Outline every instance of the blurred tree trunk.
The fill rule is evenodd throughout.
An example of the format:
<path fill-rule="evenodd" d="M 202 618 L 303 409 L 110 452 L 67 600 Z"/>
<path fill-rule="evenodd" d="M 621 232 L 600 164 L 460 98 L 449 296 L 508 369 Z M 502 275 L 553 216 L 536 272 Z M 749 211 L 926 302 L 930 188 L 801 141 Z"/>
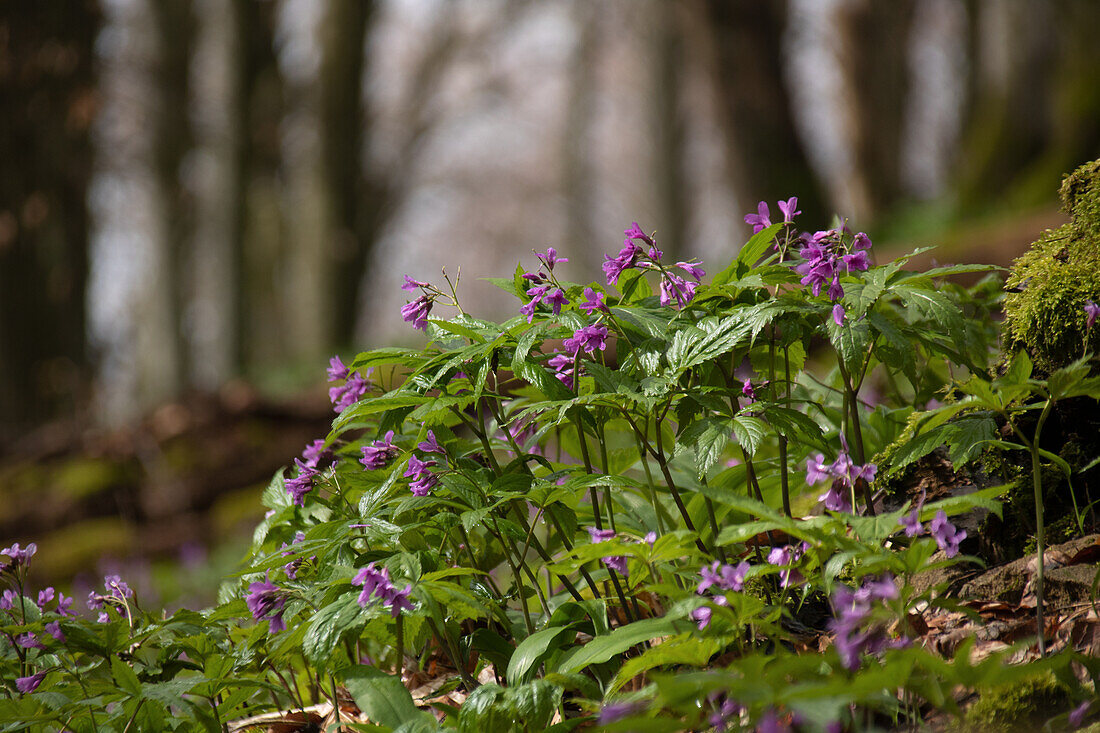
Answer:
<path fill-rule="evenodd" d="M 862 179 L 868 206 L 867 217 L 862 221 L 852 221 L 853 226 L 867 228 L 876 212 L 896 200 L 900 192 L 899 154 L 909 76 L 907 62 L 909 30 L 913 15 L 913 0 L 896 0 L 886 3 L 865 0 L 841 6 L 839 20 L 842 42 L 842 68 L 856 108 L 851 118 L 853 128 L 850 132 L 853 145 L 855 165 Z"/>
<path fill-rule="evenodd" d="M 85 337 L 85 288 L 88 264 L 88 220 L 86 202 L 91 172 L 90 127 L 96 104 L 93 75 L 93 42 L 101 20 L 97 3 L 88 0 L 60 4 L 13 0 L 0 6 L 0 148 L 5 173 L 0 179 L 0 438 L 21 427 L 44 421 L 61 411 L 72 411 L 71 396 L 83 391 L 88 376 Z"/>
<path fill-rule="evenodd" d="M 653 37 L 651 46 L 654 55 L 653 100 L 654 180 L 657 194 L 658 212 L 657 221 L 659 246 L 668 256 L 669 261 L 675 261 L 683 251 L 687 222 L 687 209 L 684 166 L 684 128 L 682 118 L 682 102 L 683 32 L 678 5 L 667 0 L 656 0 L 653 10 Z"/>
<path fill-rule="evenodd" d="M 330 211 L 330 228 L 328 246 L 331 252 L 334 344 L 351 344 L 359 303 L 359 293 L 368 253 L 373 240 L 363 167 L 363 152 L 365 121 L 363 88 L 364 42 L 374 3 L 369 0 L 330 0 L 322 28 L 322 55 L 320 73 L 320 118 L 321 150 L 325 195 Z"/>
<path fill-rule="evenodd" d="M 721 116 L 728 147 L 732 152 L 729 168 L 742 187 L 737 191 L 750 201 L 768 200 L 774 214 L 776 200 L 796 196 L 809 221 L 821 221 L 828 213 L 824 193 L 812 173 L 793 122 L 793 114 L 813 114 L 810 110 L 793 111 L 783 83 L 782 35 L 786 20 L 784 5 L 780 3 L 761 3 L 750 0 L 705 0 L 703 11 L 710 22 L 701 25 L 712 33 L 709 46 L 713 48 L 713 83 L 717 86 L 724 108 Z"/>
<path fill-rule="evenodd" d="M 191 132 L 188 114 L 189 68 L 193 34 L 192 6 L 188 0 L 147 0 L 153 33 L 150 49 L 146 112 L 152 119 L 149 158 L 144 162 L 151 167 L 151 237 L 147 244 L 150 263 L 136 317 L 134 357 L 138 371 L 138 408 L 147 408 L 179 395 L 184 383 L 185 343 L 182 326 L 182 314 L 185 304 L 184 280 L 185 244 L 189 237 L 188 203 L 180 178 L 181 164 L 191 145 Z"/>
<path fill-rule="evenodd" d="M 247 0 L 199 0 L 195 9 L 198 26 L 191 71 L 192 89 L 191 112 L 195 130 L 194 177 L 196 212 L 191 267 L 191 301 L 187 310 L 191 351 L 190 378 L 195 385 L 207 390 L 215 389 L 239 372 L 241 331 L 241 259 L 245 196 L 246 146 L 249 74 L 247 53 L 250 28 L 245 16 Z"/>
<path fill-rule="evenodd" d="M 598 10 L 585 0 L 575 0 L 572 7 L 573 22 L 577 35 L 573 52 L 567 71 L 569 88 L 562 146 L 562 187 L 564 195 L 566 229 L 565 240 L 571 251 L 585 254 L 590 260 L 586 265 L 599 267 L 600 263 L 596 253 L 591 208 L 594 195 L 593 190 L 594 177 L 589 131 L 593 116 L 596 54 L 599 37 Z"/>

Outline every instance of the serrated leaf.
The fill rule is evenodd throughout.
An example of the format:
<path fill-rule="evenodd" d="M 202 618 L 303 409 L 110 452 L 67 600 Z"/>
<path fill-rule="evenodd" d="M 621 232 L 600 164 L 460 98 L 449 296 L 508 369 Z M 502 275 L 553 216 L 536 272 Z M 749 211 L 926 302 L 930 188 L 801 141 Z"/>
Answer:
<path fill-rule="evenodd" d="M 664 665 L 686 665 L 701 667 L 723 646 L 718 639 L 684 637 L 669 640 L 648 649 L 638 656 L 626 661 L 608 687 L 608 695 L 617 691 L 625 684 L 638 675 Z"/>
<path fill-rule="evenodd" d="M 745 415 L 739 415 L 733 418 L 731 425 L 733 433 L 741 446 L 751 457 L 767 435 L 767 426 L 761 418 Z"/>
<path fill-rule="evenodd" d="M 730 441 L 730 426 L 727 420 L 714 417 L 707 417 L 690 423 L 683 431 L 677 439 L 677 449 L 682 446 L 691 448 L 695 455 L 697 476 L 701 479 L 705 476 L 710 467 L 716 462 Z"/>
<path fill-rule="evenodd" d="M 308 660 L 315 665 L 323 667 L 344 633 L 349 632 L 367 621 L 367 611 L 358 605 L 356 592 L 348 592 L 340 596 L 317 611 L 310 620 L 302 644 L 302 650 Z"/>
<path fill-rule="evenodd" d="M 749 272 L 771 245 L 776 234 L 782 227 L 783 223 L 776 223 L 756 233 L 740 248 L 737 256 L 730 265 L 715 275 L 711 281 L 711 285 L 716 287 L 724 285 L 734 280 L 744 277 L 745 273 Z"/>

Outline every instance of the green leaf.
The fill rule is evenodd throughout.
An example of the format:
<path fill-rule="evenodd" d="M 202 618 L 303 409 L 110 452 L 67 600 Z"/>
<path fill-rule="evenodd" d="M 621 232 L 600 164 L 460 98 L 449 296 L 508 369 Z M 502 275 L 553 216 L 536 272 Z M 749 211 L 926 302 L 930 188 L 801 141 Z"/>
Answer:
<path fill-rule="evenodd" d="M 623 271 L 620 275 L 617 286 L 621 294 L 620 305 L 628 305 L 637 303 L 653 296 L 653 292 L 646 278 L 643 270 L 630 269 Z"/>
<path fill-rule="evenodd" d="M 497 632 L 487 628 L 477 628 L 470 637 L 471 649 L 479 652 L 493 663 L 497 670 L 509 668 L 511 658 L 516 648 Z"/>
<path fill-rule="evenodd" d="M 716 652 L 723 647 L 719 639 L 683 637 L 669 640 L 648 649 L 638 656 L 626 661 L 608 687 L 607 693 L 611 695 L 636 676 L 658 667 L 668 665 L 688 665 L 698 667 L 703 667 Z"/>
<path fill-rule="evenodd" d="M 348 592 L 341 595 L 315 613 L 311 619 L 302 643 L 302 651 L 310 662 L 318 666 L 324 666 L 343 634 L 363 625 L 367 618 L 367 611 L 358 605 L 356 592 Z"/>
<path fill-rule="evenodd" d="M 343 682 L 359 708 L 371 720 L 391 728 L 395 728 L 424 717 L 425 713 L 418 710 L 409 691 L 398 677 L 387 674 L 375 668 L 362 665 L 356 665 L 342 672 Z"/>
<path fill-rule="evenodd" d="M 784 226 L 781 222 L 770 226 L 756 233 L 741 247 L 735 260 L 727 267 L 712 278 L 711 286 L 720 286 L 741 278 L 754 266 L 768 249 L 779 230 Z"/>
<path fill-rule="evenodd" d="M 116 657 L 111 657 L 111 670 L 118 687 L 134 697 L 140 698 L 142 694 L 141 684 L 131 667 Z"/>
<path fill-rule="evenodd" d="M 577 672 L 591 665 L 608 661 L 613 657 L 645 641 L 686 631 L 694 627 L 686 621 L 660 617 L 642 620 L 617 628 L 607 635 L 596 638 L 583 646 L 574 648 L 561 657 L 555 667 L 555 671 L 565 674 Z"/>
<path fill-rule="evenodd" d="M 513 717 L 507 711 L 497 711 L 498 703 L 504 696 L 505 690 L 495 683 L 488 683 L 478 687 L 470 693 L 460 710 L 458 718 L 458 728 L 460 733 L 486 733 L 490 731 L 511 731 Z"/>
<path fill-rule="evenodd" d="M 515 712 L 516 719 L 525 730 L 545 731 L 562 697 L 562 688 L 544 679 L 534 681 L 517 687 L 513 686 L 506 690 L 505 696 L 511 710 Z"/>
<path fill-rule="evenodd" d="M 571 642 L 577 632 L 570 626 L 560 626 L 547 628 L 530 635 L 519 644 L 512 655 L 507 669 L 506 678 L 510 686 L 518 685 L 528 680 L 528 676 L 549 653 Z"/>
<path fill-rule="evenodd" d="M 702 479 L 710 468 L 718 459 L 730 441 L 730 426 L 727 420 L 714 417 L 707 417 L 689 424 L 680 435 L 677 440 L 677 450 L 683 447 L 693 449 L 696 460 L 696 469 L 698 477 Z"/>
<path fill-rule="evenodd" d="M 742 447 L 749 455 L 753 455 L 767 434 L 767 424 L 759 418 L 747 415 L 739 415 L 733 418 L 731 426 L 734 435 Z"/>

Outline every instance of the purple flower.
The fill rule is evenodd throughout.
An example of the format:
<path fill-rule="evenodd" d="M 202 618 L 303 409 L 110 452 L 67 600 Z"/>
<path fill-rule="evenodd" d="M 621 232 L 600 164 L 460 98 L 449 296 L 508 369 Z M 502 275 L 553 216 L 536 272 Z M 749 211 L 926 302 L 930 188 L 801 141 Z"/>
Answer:
<path fill-rule="evenodd" d="M 640 227 L 637 222 L 632 222 L 631 226 L 627 229 L 623 231 L 627 241 L 634 239 L 640 239 L 652 246 L 654 242 Z"/>
<path fill-rule="evenodd" d="M 276 633 L 285 629 L 286 627 L 282 617 L 286 600 L 286 594 L 280 587 L 266 580 L 262 582 L 253 582 L 249 587 L 249 593 L 245 596 L 246 605 L 256 620 L 269 619 L 269 633 Z"/>
<path fill-rule="evenodd" d="M 616 531 L 609 529 L 599 529 L 595 527 L 588 527 L 587 531 L 589 535 L 591 543 L 596 544 L 608 541 L 616 537 Z"/>
<path fill-rule="evenodd" d="M 569 352 L 576 354 L 582 349 L 590 354 L 594 354 L 597 349 L 602 351 L 606 349 L 606 340 L 608 336 L 608 329 L 601 325 L 584 326 L 575 332 L 572 338 L 563 341 L 563 347 Z"/>
<path fill-rule="evenodd" d="M 860 589 L 854 591 L 843 586 L 837 588 L 833 600 L 838 616 L 829 622 L 829 628 L 836 633 L 835 645 L 844 666 L 850 670 L 858 669 L 860 662 L 860 656 L 864 653 L 875 653 L 888 648 L 897 648 L 908 643 L 907 639 L 888 639 L 881 626 L 867 626 L 873 603 L 896 599 L 898 594 L 893 578 L 886 575 L 878 579 L 871 577 L 865 579 Z"/>
<path fill-rule="evenodd" d="M 11 561 L 10 565 L 7 569 L 13 569 L 22 566 L 27 566 L 30 562 L 30 558 L 37 552 L 37 547 L 35 543 L 29 543 L 25 548 L 21 548 L 18 542 L 13 545 L 0 551 L 0 554 L 8 556 Z"/>
<path fill-rule="evenodd" d="M 1086 315 L 1086 330 L 1091 330 L 1098 316 L 1100 316 L 1100 306 L 1091 299 L 1086 301 L 1084 308 Z"/>
<path fill-rule="evenodd" d="M 329 388 L 329 396 L 334 405 L 334 411 L 339 413 L 363 398 L 369 390 L 371 383 L 357 372 L 352 372 L 344 385 Z"/>
<path fill-rule="evenodd" d="M 330 358 L 330 364 L 327 370 L 327 377 L 330 382 L 338 381 L 347 379 L 349 375 L 349 369 L 342 361 L 338 355 Z"/>
<path fill-rule="evenodd" d="M 305 496 L 313 489 L 313 479 L 319 472 L 316 468 L 296 458 L 295 463 L 299 473 L 293 478 L 284 481 L 284 486 L 287 492 L 292 497 L 293 503 L 299 506 L 303 506 Z"/>
<path fill-rule="evenodd" d="M 335 460 L 335 455 L 325 447 L 325 441 L 322 439 L 318 439 L 306 446 L 302 453 L 305 465 L 316 468 L 320 468 L 322 464 L 328 465 Z"/>
<path fill-rule="evenodd" d="M 1092 705 L 1092 700 L 1086 700 L 1075 708 L 1069 713 L 1068 720 L 1069 725 L 1075 729 L 1082 725 Z"/>
<path fill-rule="evenodd" d="M 399 448 L 391 443 L 395 431 L 390 430 L 382 439 L 374 441 L 371 445 L 361 447 L 362 458 L 360 460 L 367 470 L 377 470 L 382 468 L 399 453 Z"/>
<path fill-rule="evenodd" d="M 23 694 L 28 694 L 34 692 L 39 686 L 44 679 L 47 673 L 46 671 L 42 671 L 30 676 L 24 677 L 20 677 L 16 679 L 16 687 L 19 692 Z"/>
<path fill-rule="evenodd" d="M 739 717 L 744 708 L 734 700 L 723 694 L 719 695 L 713 694 L 707 698 L 713 702 L 717 702 L 719 698 L 724 698 L 718 708 L 709 718 L 709 723 L 714 729 L 720 733 L 728 730 L 729 724 L 733 721 L 735 717 Z"/>
<path fill-rule="evenodd" d="M 358 604 L 364 608 L 368 605 L 372 596 L 381 600 L 383 606 L 391 609 L 392 616 L 396 618 L 402 610 L 414 610 L 408 598 L 411 592 L 412 586 L 408 585 L 399 592 L 392 583 L 387 569 L 378 570 L 373 562 L 359 571 L 352 579 L 352 584 L 363 588 L 357 600 Z"/>
<path fill-rule="evenodd" d="M 407 468 L 403 475 L 411 478 L 409 488 L 413 495 L 420 497 L 427 496 L 439 483 L 438 477 L 428 469 L 437 465 L 435 461 L 423 461 L 413 454 L 409 459 Z"/>
<path fill-rule="evenodd" d="M 781 200 L 777 202 L 777 205 L 784 217 L 784 223 L 787 224 L 792 223 L 794 217 L 802 213 L 800 210 L 796 210 L 797 206 L 797 197 L 791 197 L 785 202 Z"/>
<path fill-rule="evenodd" d="M 552 308 L 554 315 L 559 315 L 562 307 L 569 303 L 562 289 L 557 288 L 545 296 L 544 302 L 550 305 Z"/>
<path fill-rule="evenodd" d="M 755 234 L 770 226 L 771 226 L 770 215 L 770 211 L 768 205 L 765 201 L 758 202 L 758 209 L 757 214 L 751 214 L 745 215 L 744 219 L 745 223 L 751 225 Z"/>
<path fill-rule="evenodd" d="M 546 254 L 535 252 L 536 256 L 545 263 L 546 267 L 550 270 L 553 270 L 556 263 L 565 263 L 569 261 L 568 258 L 557 257 L 557 250 L 553 247 L 548 247 Z"/>
<path fill-rule="evenodd" d="M 657 535 L 655 531 L 650 531 L 644 536 L 643 541 L 651 548 L 653 547 L 657 539 Z"/>
<path fill-rule="evenodd" d="M 833 306 L 832 313 L 833 319 L 837 326 L 842 326 L 845 320 L 846 315 L 844 307 L 839 302 Z"/>
<path fill-rule="evenodd" d="M 807 459 L 806 475 L 806 481 L 808 485 L 814 485 L 820 481 L 830 477 L 829 466 L 823 463 L 824 455 L 819 452 L 815 458 Z"/>
<path fill-rule="evenodd" d="M 597 721 L 599 725 L 605 726 L 618 721 L 642 711 L 646 708 L 646 704 L 642 701 L 624 702 L 607 703 L 600 710 Z"/>
<path fill-rule="evenodd" d="M 419 443 L 416 447 L 420 450 L 427 453 L 437 453 L 445 456 L 445 451 L 439 443 L 431 430 L 428 430 L 426 440 Z"/>
<path fill-rule="evenodd" d="M 66 641 L 66 637 L 61 629 L 58 620 L 45 624 L 45 631 L 57 641 L 63 643 Z"/>
<path fill-rule="evenodd" d="M 548 281 L 547 277 L 540 272 L 530 273 L 531 272 L 526 272 L 521 275 L 521 278 L 536 284 L 542 284 Z"/>
<path fill-rule="evenodd" d="M 603 267 L 609 285 L 617 284 L 618 278 L 624 270 L 636 267 L 638 256 L 643 252 L 642 248 L 627 239 L 622 249 L 617 257 L 613 259 L 605 254 L 605 261 Z"/>
<path fill-rule="evenodd" d="M 401 287 L 402 290 L 411 291 L 420 288 L 430 287 L 429 283 L 412 279 L 408 275 L 404 275 L 405 282 Z"/>
<path fill-rule="evenodd" d="M 18 598 L 17 594 L 12 589 L 5 589 L 0 597 L 0 609 L 7 610 L 12 610 L 14 603 Z"/>
<path fill-rule="evenodd" d="M 752 383 L 751 379 L 746 379 L 742 388 L 742 395 L 751 401 L 756 401 L 756 396 L 754 387 Z"/>
<path fill-rule="evenodd" d="M 401 314 L 404 321 L 412 323 L 415 329 L 426 330 L 428 316 L 434 304 L 434 300 L 427 295 L 421 295 L 415 300 L 401 307 Z"/>
<path fill-rule="evenodd" d="M 617 572 L 625 577 L 629 576 L 626 556 L 618 555 L 620 556 L 609 556 L 601 558 L 601 562 L 609 569 Z"/>
<path fill-rule="evenodd" d="M 826 509 L 832 511 L 847 512 L 851 512 L 851 507 L 845 487 L 842 481 L 838 480 L 834 480 L 830 486 L 829 490 L 818 497 L 818 500 L 823 502 Z"/>
<path fill-rule="evenodd" d="M 698 286 L 697 282 L 687 280 L 671 273 L 666 273 L 659 286 L 661 305 L 668 306 L 675 302 L 677 306 L 682 308 L 694 298 Z"/>
<path fill-rule="evenodd" d="M 54 600 L 55 594 L 55 589 L 52 587 L 47 587 L 39 592 L 37 597 L 38 601 L 37 605 L 41 608 Z"/>
<path fill-rule="evenodd" d="M 579 304 L 579 307 L 584 310 L 590 315 L 597 310 L 606 311 L 607 307 L 604 301 L 604 293 L 595 291 L 590 287 L 585 287 L 584 291 L 585 301 Z"/>
<path fill-rule="evenodd" d="M 710 607 L 706 606 L 700 606 L 692 611 L 690 614 L 690 618 L 697 622 L 699 630 L 703 630 L 709 625 L 712 615 L 712 611 Z"/>
<path fill-rule="evenodd" d="M 549 359 L 547 363 L 555 372 L 555 377 L 559 379 L 567 388 L 572 389 L 574 385 L 573 378 L 574 373 L 575 357 L 565 353 L 556 352 L 554 356 Z"/>
<path fill-rule="evenodd" d="M 16 636 L 16 642 L 21 648 L 28 649 L 45 649 L 45 646 L 36 638 L 34 634 L 30 632 L 27 632 Z"/>
<path fill-rule="evenodd" d="M 697 587 L 697 593 L 702 594 L 713 586 L 718 586 L 721 590 L 738 592 L 743 589 L 744 579 L 750 567 L 749 563 L 744 561 L 735 566 L 714 561 L 709 567 L 704 566 L 699 570 L 702 580 Z"/>
<path fill-rule="evenodd" d="M 129 598 L 133 596 L 133 592 L 125 582 L 117 575 L 108 575 L 104 577 L 104 586 L 110 596 L 119 599 Z"/>
<path fill-rule="evenodd" d="M 928 528 L 935 539 L 939 548 L 943 550 L 948 558 L 953 558 L 958 554 L 961 541 L 966 538 L 967 534 L 965 530 L 959 530 L 949 521 L 945 512 L 941 509 L 931 521 Z"/>
<path fill-rule="evenodd" d="M 904 528 L 906 536 L 910 537 L 914 537 L 921 533 L 923 527 L 919 519 L 920 509 L 915 507 L 910 513 L 900 518 L 899 522 Z"/>
<path fill-rule="evenodd" d="M 701 278 L 705 276 L 705 272 L 697 263 L 689 262 L 677 262 L 676 266 L 686 272 L 697 281 L 701 280 Z"/>

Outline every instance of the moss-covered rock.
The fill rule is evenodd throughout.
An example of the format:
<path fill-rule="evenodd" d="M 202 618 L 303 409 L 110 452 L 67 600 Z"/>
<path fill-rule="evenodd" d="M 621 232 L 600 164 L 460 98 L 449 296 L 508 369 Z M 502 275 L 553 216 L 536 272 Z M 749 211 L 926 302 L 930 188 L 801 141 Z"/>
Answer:
<path fill-rule="evenodd" d="M 1100 160 L 1084 164 L 1064 179 L 1060 192 L 1064 211 L 1072 217 L 1070 222 L 1054 230 L 1047 230 L 1026 253 L 1016 260 L 1006 283 L 1009 293 L 1005 299 L 1004 346 L 1009 353 L 1019 348 L 1026 348 L 1039 372 L 1050 372 L 1082 356 L 1086 334 L 1085 302 L 1089 299 L 1100 303 Z M 1100 349 L 1100 324 L 1088 333 L 1090 351 Z"/>
<path fill-rule="evenodd" d="M 1070 710 L 1072 701 L 1070 688 L 1050 674 L 1029 678 L 1010 684 L 985 690 L 977 702 L 970 707 L 966 715 L 966 729 L 978 733 L 1008 733 L 1039 730 L 1047 720 Z"/>

